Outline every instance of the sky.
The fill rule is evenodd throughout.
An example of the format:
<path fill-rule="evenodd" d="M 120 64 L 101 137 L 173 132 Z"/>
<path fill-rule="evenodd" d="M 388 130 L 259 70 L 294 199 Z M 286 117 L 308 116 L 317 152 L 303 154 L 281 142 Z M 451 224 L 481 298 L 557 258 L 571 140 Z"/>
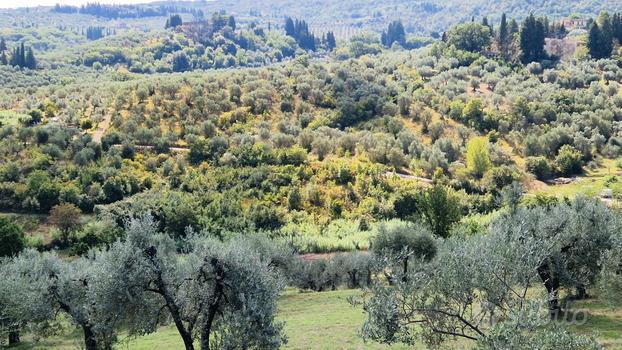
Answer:
<path fill-rule="evenodd" d="M 73 5 L 81 5 L 90 2 L 108 3 L 121 4 L 127 4 L 146 3 L 151 1 L 149 0 L 0 0 L 0 8 L 30 7 L 39 6 L 52 6 L 58 3 L 62 4 Z"/>

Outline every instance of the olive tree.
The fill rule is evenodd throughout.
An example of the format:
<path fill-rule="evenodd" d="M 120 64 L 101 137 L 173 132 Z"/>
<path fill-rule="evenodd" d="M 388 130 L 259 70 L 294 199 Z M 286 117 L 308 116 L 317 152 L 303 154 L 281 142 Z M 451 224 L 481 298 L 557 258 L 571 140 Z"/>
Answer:
<path fill-rule="evenodd" d="M 503 215 L 492 222 L 492 229 L 514 234 L 518 229 L 529 231 L 533 235 L 549 242 L 550 250 L 542 264 L 537 270 L 543 284 L 550 296 L 550 309 L 555 312 L 560 309 L 558 301 L 558 294 L 561 288 L 574 289 L 577 297 L 581 298 L 586 296 L 587 289 L 594 284 L 601 269 L 601 262 L 603 255 L 611 246 L 613 237 L 620 231 L 620 222 L 613 210 L 596 200 L 590 200 L 580 197 L 569 203 L 563 203 L 553 206 L 529 208 L 520 208 L 509 215 Z"/>
<path fill-rule="evenodd" d="M 619 305 L 622 298 L 622 236 L 616 235 L 612 240 L 612 247 L 603 254 L 602 265 L 602 269 L 599 275 L 598 285 L 601 296 L 609 303 L 615 306 Z"/>
<path fill-rule="evenodd" d="M 71 261 L 61 259 L 55 254 L 29 251 L 5 263 L 3 267 L 9 277 L 0 286 L 0 297 L 6 308 L 2 313 L 10 316 L 14 323 L 14 328 L 24 324 L 44 329 L 60 312 L 82 330 L 85 350 L 111 349 L 116 340 L 117 331 L 129 321 L 140 317 L 151 317 L 150 308 L 145 305 L 148 300 L 136 298 L 134 282 L 138 280 L 140 271 L 126 269 L 128 260 L 135 256 L 135 252 L 123 251 L 118 243 L 114 248 L 108 251 L 92 251 L 88 256 Z"/>
<path fill-rule="evenodd" d="M 372 249 L 375 255 L 385 262 L 386 265 L 391 265 L 390 273 L 386 272 L 390 282 L 394 280 L 396 275 L 406 276 L 409 271 L 409 262 L 420 260 L 429 261 L 435 256 L 437 249 L 436 242 L 429 230 L 425 227 L 417 223 L 413 223 L 397 220 L 392 220 L 379 225 L 377 229 L 376 235 L 372 243 Z"/>
<path fill-rule="evenodd" d="M 43 267 L 48 264 L 47 259 L 41 259 L 38 252 L 31 250 L 27 250 L 20 255 L 10 259 L 6 258 L 0 262 L 0 300 L 0 345 L 4 344 L 4 341 L 8 335 L 8 345 L 14 345 L 20 342 L 20 331 L 26 327 L 36 334 L 44 334 L 45 325 L 55 317 L 55 311 L 51 304 L 43 302 L 48 288 L 48 278 Z"/>
<path fill-rule="evenodd" d="M 473 341 L 484 349 L 514 348 L 489 346 L 494 342 L 500 342 L 506 334 L 530 334 L 540 330 L 548 321 L 546 310 L 547 293 L 534 294 L 529 288 L 541 282 L 537 270 L 549 256 L 553 243 L 545 238 L 532 234 L 529 226 L 516 222 L 517 228 L 511 232 L 495 228 L 485 235 L 468 238 L 451 238 L 443 243 L 434 259 L 429 262 L 420 261 L 409 269 L 408 278 L 399 280 L 392 286 L 382 283 L 375 283 L 361 299 L 352 301 L 355 305 L 362 302 L 367 318 L 361 333 L 368 339 L 384 343 L 404 343 L 412 345 L 422 342 L 431 347 L 440 346 L 445 340 L 460 338 Z"/>
<path fill-rule="evenodd" d="M 25 241 L 23 229 L 16 224 L 4 217 L 0 217 L 0 257 L 14 256 L 23 250 L 25 246 Z"/>
<path fill-rule="evenodd" d="M 195 349 L 194 341 L 198 338 L 201 349 L 243 348 L 270 349 L 278 348 L 285 340 L 282 334 L 282 324 L 275 320 L 277 298 L 284 285 L 271 265 L 274 261 L 263 256 L 254 248 L 257 242 L 238 240 L 229 244 L 214 240 L 201 238 L 191 235 L 183 245 L 183 254 L 178 254 L 176 242 L 168 236 L 158 233 L 156 224 L 148 219 L 132 219 L 128 227 L 128 240 L 139 257 L 132 268 L 142 272 L 139 280 L 142 288 L 138 297 L 155 299 L 158 310 L 166 310 L 182 339 L 186 349 Z"/>

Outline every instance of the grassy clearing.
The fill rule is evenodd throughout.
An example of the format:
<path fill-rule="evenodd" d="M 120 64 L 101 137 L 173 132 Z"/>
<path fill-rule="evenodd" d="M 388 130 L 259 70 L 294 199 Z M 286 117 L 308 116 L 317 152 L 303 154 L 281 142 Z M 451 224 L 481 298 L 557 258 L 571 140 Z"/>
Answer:
<path fill-rule="evenodd" d="M 596 332 L 600 343 L 608 349 L 622 349 L 622 310 L 618 309 L 614 310 L 608 305 L 596 299 L 591 299 L 577 302 L 572 307 L 577 310 L 586 310 L 584 325 L 574 325 L 570 327 L 579 333 L 588 334 L 592 332 Z M 582 320 L 578 316 L 577 320 Z"/>
<path fill-rule="evenodd" d="M 346 299 L 351 296 L 359 295 L 361 291 L 353 290 L 318 293 L 300 293 L 291 290 L 282 297 L 279 307 L 279 318 L 286 322 L 285 329 L 289 342 L 285 349 L 299 350 L 306 349 L 310 350 L 331 349 L 407 349 L 407 347 L 397 346 L 388 347 L 376 344 L 365 344 L 362 339 L 358 336 L 358 332 L 365 319 L 364 313 L 359 309 L 351 307 Z"/>
<path fill-rule="evenodd" d="M 356 350 L 363 349 L 380 350 L 423 349 L 398 345 L 388 346 L 364 342 L 359 336 L 358 332 L 365 319 L 364 313 L 359 309 L 351 307 L 347 301 L 348 297 L 359 295 L 359 290 L 346 290 L 318 293 L 300 293 L 294 290 L 288 290 L 281 299 L 279 305 L 279 319 L 285 322 L 285 332 L 290 341 L 283 348 L 287 350 L 318 350 L 323 349 Z M 622 311 L 612 310 L 596 298 L 579 302 L 574 305 L 574 310 L 587 310 L 587 320 L 584 324 L 570 326 L 576 331 L 586 334 L 597 333 L 599 341 L 608 349 L 622 350 Z M 183 349 L 183 345 L 174 327 L 164 327 L 156 333 L 129 341 L 125 340 L 116 349 L 143 350 L 161 349 L 165 350 Z M 42 350 L 46 349 L 71 350 L 80 348 L 80 334 L 76 330 L 53 338 L 45 339 L 36 344 L 29 336 L 23 345 L 13 349 L 20 350 Z M 469 344 L 458 343 L 465 346 Z"/>
<path fill-rule="evenodd" d="M 537 190 L 531 191 L 533 195 L 540 193 L 561 198 L 564 197 L 572 198 L 578 194 L 580 194 L 590 197 L 595 197 L 600 195 L 603 189 L 608 188 L 613 189 L 614 196 L 618 196 L 622 195 L 622 173 L 615 163 L 615 160 L 603 159 L 598 168 L 586 171 L 584 175 L 577 177 L 575 181 L 567 184 L 557 185 L 548 185 Z M 610 182 L 611 178 L 617 178 L 617 182 Z"/>
<path fill-rule="evenodd" d="M 354 290 L 348 290 L 319 293 L 300 293 L 294 290 L 288 290 L 281 299 L 279 306 L 279 319 L 285 322 L 285 332 L 290 342 L 283 348 L 292 350 L 299 349 L 311 350 L 330 349 L 347 349 L 351 350 L 360 349 L 408 349 L 403 346 L 386 346 L 375 344 L 366 344 L 358 335 L 358 331 L 366 318 L 360 309 L 352 308 L 346 299 L 351 296 L 359 295 L 360 291 Z M 163 327 L 159 332 L 133 340 L 124 342 L 116 348 L 121 349 L 142 350 L 163 349 L 183 349 L 183 344 L 176 331 L 173 327 Z M 69 332 L 60 336 L 42 340 L 38 343 L 33 342 L 31 337 L 27 337 L 26 342 L 15 350 L 42 350 L 46 349 L 71 350 L 79 348 L 79 340 L 80 334 L 76 332 Z"/>

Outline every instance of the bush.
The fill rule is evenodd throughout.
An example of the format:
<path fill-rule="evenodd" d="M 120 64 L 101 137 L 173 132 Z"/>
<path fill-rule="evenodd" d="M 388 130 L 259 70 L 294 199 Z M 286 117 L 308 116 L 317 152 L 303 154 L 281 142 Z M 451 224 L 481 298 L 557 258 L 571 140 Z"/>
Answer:
<path fill-rule="evenodd" d="M 488 182 L 492 189 L 500 189 L 507 186 L 511 184 L 515 181 L 519 180 L 520 176 L 521 175 L 516 172 L 510 167 L 506 165 L 501 165 L 503 166 L 492 168 L 487 174 L 485 180 Z"/>
<path fill-rule="evenodd" d="M 488 139 L 481 137 L 483 138 L 474 138 L 470 140 L 467 146 L 466 161 L 468 170 L 476 176 L 481 177 L 490 168 L 492 164 L 490 159 L 488 145 Z"/>
<path fill-rule="evenodd" d="M 80 125 L 81 129 L 85 130 L 89 130 L 93 127 L 93 123 L 91 119 L 83 119 L 80 123 Z"/>
<path fill-rule="evenodd" d="M 540 156 L 538 157 L 528 157 L 526 160 L 526 167 L 527 171 L 531 173 L 539 180 L 546 180 L 551 178 L 553 174 L 553 170 L 549 162 L 545 157 Z"/>
<path fill-rule="evenodd" d="M 555 164 L 560 175 L 565 176 L 570 176 L 582 173 L 583 162 L 582 158 L 582 154 L 573 147 L 569 145 L 565 145 L 561 147 L 555 160 Z"/>
<path fill-rule="evenodd" d="M 23 229 L 5 217 L 0 216 L 0 257 L 8 257 L 16 255 L 24 249 L 26 245 Z"/>
<path fill-rule="evenodd" d="M 418 195 L 413 192 L 404 192 L 396 195 L 396 197 L 393 202 L 393 210 L 395 214 L 396 218 L 400 219 L 407 220 L 414 218 L 418 211 L 418 203 L 417 205 Z"/>
<path fill-rule="evenodd" d="M 249 221 L 253 223 L 255 228 L 259 230 L 276 230 L 282 227 L 284 224 L 283 218 L 280 212 L 276 209 L 274 207 L 262 204 L 258 204 L 250 207 L 247 212 L 247 217 Z"/>
<path fill-rule="evenodd" d="M 50 213 L 49 220 L 51 224 L 57 227 L 60 232 L 60 238 L 63 244 L 68 244 L 69 235 L 80 227 L 81 223 L 81 210 L 73 204 L 67 203 L 63 203 L 53 207 Z"/>

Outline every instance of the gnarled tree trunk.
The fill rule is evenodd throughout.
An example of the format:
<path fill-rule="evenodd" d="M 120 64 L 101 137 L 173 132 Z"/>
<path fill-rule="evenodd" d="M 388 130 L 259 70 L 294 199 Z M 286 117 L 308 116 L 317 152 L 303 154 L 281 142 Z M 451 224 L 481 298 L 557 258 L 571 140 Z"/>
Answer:
<path fill-rule="evenodd" d="M 545 262 L 538 267 L 537 271 L 540 278 L 549 295 L 549 311 L 552 317 L 556 317 L 559 313 L 560 309 L 558 292 L 560 287 L 560 282 L 556 277 L 552 275 L 549 263 Z"/>
<path fill-rule="evenodd" d="M 96 337 L 90 325 L 82 325 L 84 336 L 85 349 L 88 350 L 98 350 Z"/>
<path fill-rule="evenodd" d="M 224 294 L 224 269 L 218 259 L 212 259 L 210 262 L 216 274 L 213 298 L 209 305 L 207 312 L 207 319 L 203 326 L 201 333 L 201 350 L 210 350 L 210 339 L 213 323 L 219 307 L 222 298 Z"/>
<path fill-rule="evenodd" d="M 19 331 L 10 331 L 8 334 L 8 345 L 11 346 L 16 345 L 20 343 L 20 335 Z"/>

